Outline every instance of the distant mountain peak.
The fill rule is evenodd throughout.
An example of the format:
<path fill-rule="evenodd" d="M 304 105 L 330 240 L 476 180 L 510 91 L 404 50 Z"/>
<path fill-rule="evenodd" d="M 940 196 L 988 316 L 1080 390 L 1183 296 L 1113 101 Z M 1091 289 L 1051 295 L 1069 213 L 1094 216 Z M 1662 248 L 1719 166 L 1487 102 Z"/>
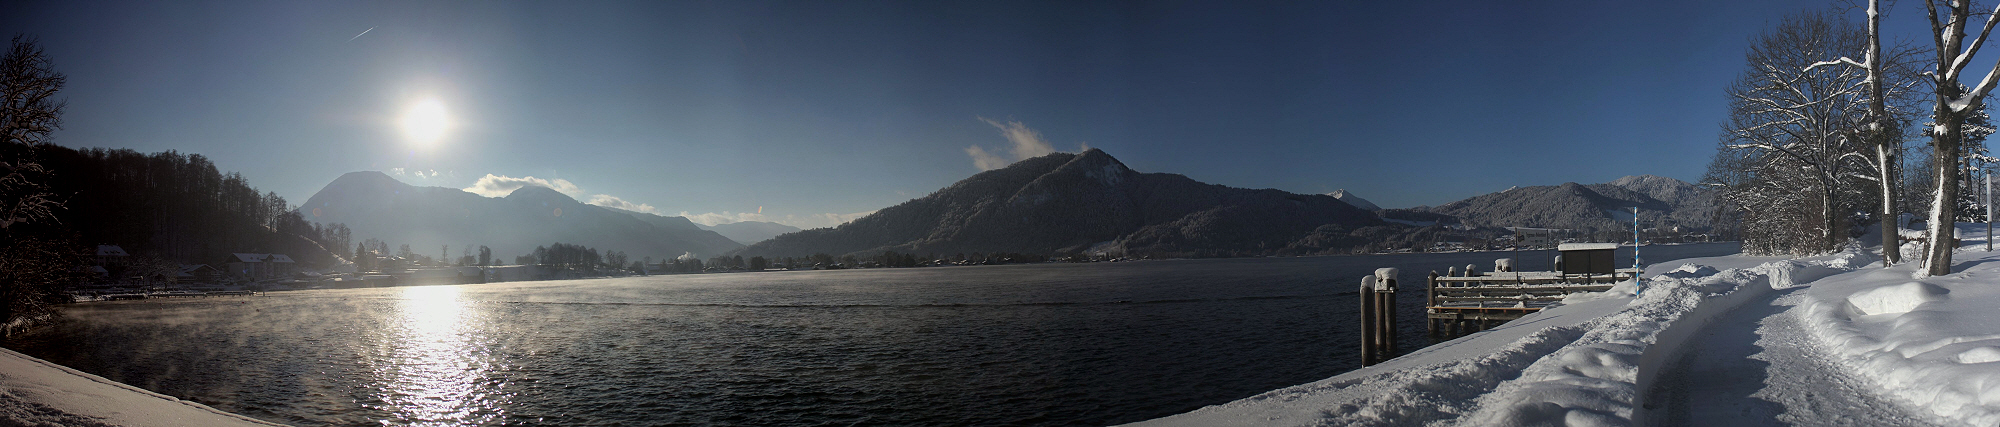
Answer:
<path fill-rule="evenodd" d="M 394 179 L 381 171 L 367 170 L 369 171 L 360 171 L 348 172 L 337 178 L 335 181 L 364 179 L 375 180 L 383 180 L 394 181 Z"/>
<path fill-rule="evenodd" d="M 325 188 L 385 188 L 404 187 L 408 185 L 380 171 L 357 171 L 343 174 L 328 184 Z"/>
<path fill-rule="evenodd" d="M 1634 175 L 1601 184 L 1582 184 L 1570 182 L 1549 186 L 1512 187 L 1506 190 L 1473 197 L 1426 209 L 1430 212 L 1455 216 L 1471 225 L 1579 229 L 1614 229 L 1630 226 L 1630 214 L 1618 214 L 1637 206 L 1641 211 L 1640 220 L 1654 226 L 1672 226 L 1704 229 L 1712 226 L 1713 192 L 1676 179 L 1651 175 Z"/>
<path fill-rule="evenodd" d="M 573 198 L 556 190 L 546 187 L 535 185 L 528 185 L 518 188 L 509 194 L 504 198 L 512 200 L 528 200 L 546 202 L 580 203 Z"/>
<path fill-rule="evenodd" d="M 354 239 L 378 238 L 389 242 L 434 248 L 444 244 L 460 250 L 465 245 L 488 246 L 503 258 L 528 253 L 536 246 L 559 242 L 630 253 L 636 258 L 673 256 L 689 252 L 714 256 L 742 246 L 715 232 L 700 229 L 684 218 L 632 213 L 583 203 L 563 193 L 543 186 L 524 186 L 501 198 L 486 197 L 456 188 L 408 185 L 376 170 L 343 174 L 307 200 L 304 206 L 312 206 L 310 220 L 323 224 L 342 223 L 350 227 Z"/>
<path fill-rule="evenodd" d="M 782 235 L 802 231 L 799 228 L 773 222 L 753 221 L 740 221 L 728 223 L 710 225 L 694 224 L 701 229 L 713 231 L 741 244 L 750 245 Z"/>
<path fill-rule="evenodd" d="M 1334 192 L 1324 194 L 1333 197 L 1358 208 L 1370 211 L 1382 211 L 1380 207 L 1367 200 L 1353 194 L 1343 189 L 1339 189 Z"/>
<path fill-rule="evenodd" d="M 1608 183 L 1609 184 L 1623 187 L 1636 184 L 1646 183 L 1650 184 L 1655 183 L 1686 183 L 1677 179 L 1646 174 L 1640 175 L 1632 175 L 1619 178 Z"/>
<path fill-rule="evenodd" d="M 1136 172 L 1103 150 L 1093 149 L 1077 153 L 1052 153 L 972 175 L 931 194 L 886 208 L 835 228 L 796 231 L 749 245 L 741 255 L 798 256 L 813 254 L 872 254 L 887 251 L 924 254 L 991 253 L 1058 254 L 1113 247 L 1128 255 L 1181 256 L 1288 253 L 1296 254 L 1345 251 L 1368 242 L 1349 233 L 1388 225 L 1363 209 L 1325 197 L 1294 194 L 1276 190 L 1252 190 L 1202 183 L 1178 174 Z"/>

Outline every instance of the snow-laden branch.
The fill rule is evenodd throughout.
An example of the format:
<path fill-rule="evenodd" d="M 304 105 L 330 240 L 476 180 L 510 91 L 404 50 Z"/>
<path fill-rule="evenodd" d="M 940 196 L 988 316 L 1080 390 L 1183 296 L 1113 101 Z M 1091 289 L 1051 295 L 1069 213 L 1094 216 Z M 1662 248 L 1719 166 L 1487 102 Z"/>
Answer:
<path fill-rule="evenodd" d="M 1866 64 L 1859 62 L 1847 57 L 1842 57 L 1837 59 L 1825 61 L 1817 62 L 1806 67 L 1801 71 L 1809 72 L 1820 66 L 1824 66 L 1845 64 L 1865 69 L 1869 68 Z"/>
<path fill-rule="evenodd" d="M 1953 77 L 1957 76 L 1962 69 L 1968 65 L 1970 60 L 1982 46 L 1990 34 L 1996 23 L 2000 23 L 2000 4 L 1996 4 L 1994 12 L 1989 15 L 1978 36 L 1974 38 L 1971 45 L 1952 62 L 1950 73 Z M 1954 1 L 1952 6 L 1955 8 L 1967 6 Z M 1989 81 L 1995 76 L 1990 71 L 1986 77 Z M 1959 33 L 1954 35 L 1962 38 L 1965 34 Z"/>

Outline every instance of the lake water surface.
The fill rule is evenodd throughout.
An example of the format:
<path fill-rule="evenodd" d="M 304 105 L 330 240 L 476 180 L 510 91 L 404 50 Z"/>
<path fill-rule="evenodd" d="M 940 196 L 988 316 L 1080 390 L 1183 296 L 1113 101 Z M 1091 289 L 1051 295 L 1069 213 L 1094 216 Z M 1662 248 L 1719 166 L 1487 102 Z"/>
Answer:
<path fill-rule="evenodd" d="M 66 307 L 66 320 L 5 345 L 30 355 L 122 382 L 261 419 L 300 425 L 1094 425 L 1146 420 L 1336 375 L 1359 366 L 1355 288 L 1360 277 L 1379 267 L 1401 267 L 1405 351 L 1427 344 L 1420 310 L 1424 272 L 1512 257 L 1522 269 L 1544 269 L 1548 253 L 1528 252 L 1195 260 L 656 276 L 612 279 L 281 292 L 259 296 L 93 303 Z M 1648 262 L 1735 253 L 1736 243 L 1644 247 Z"/>

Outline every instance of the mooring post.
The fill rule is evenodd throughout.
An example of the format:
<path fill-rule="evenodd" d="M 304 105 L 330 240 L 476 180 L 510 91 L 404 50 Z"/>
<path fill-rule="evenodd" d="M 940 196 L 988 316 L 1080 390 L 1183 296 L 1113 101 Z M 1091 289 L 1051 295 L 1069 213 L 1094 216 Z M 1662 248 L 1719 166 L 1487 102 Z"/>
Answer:
<path fill-rule="evenodd" d="M 1428 276 L 1426 292 L 1427 296 L 1426 303 L 1424 310 L 1427 326 L 1427 332 L 1434 342 L 1438 335 L 1437 321 L 1429 319 L 1429 313 L 1432 307 L 1437 307 L 1436 299 L 1439 274 L 1433 270 Z"/>
<path fill-rule="evenodd" d="M 1378 363 L 1394 357 L 1398 348 L 1397 332 L 1398 330 L 1396 298 L 1398 269 L 1393 268 L 1381 268 L 1376 270 L 1376 294 L 1380 305 L 1377 312 L 1381 319 L 1378 324 L 1383 337 L 1378 341 L 1381 351 L 1377 358 Z"/>
<path fill-rule="evenodd" d="M 1363 277 L 1359 288 L 1360 314 L 1362 322 L 1361 339 L 1362 366 L 1370 366 L 1377 362 L 1375 358 L 1377 319 L 1375 312 L 1376 303 L 1374 293 L 1376 278 L 1371 275 Z"/>

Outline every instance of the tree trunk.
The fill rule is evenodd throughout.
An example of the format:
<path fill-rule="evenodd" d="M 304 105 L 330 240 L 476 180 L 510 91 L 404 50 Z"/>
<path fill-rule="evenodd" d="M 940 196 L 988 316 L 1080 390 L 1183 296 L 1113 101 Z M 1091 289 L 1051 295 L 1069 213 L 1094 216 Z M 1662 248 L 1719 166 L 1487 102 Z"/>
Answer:
<path fill-rule="evenodd" d="M 1955 234 L 1955 209 L 1959 183 L 1956 176 L 1957 160 L 1962 133 L 1963 116 L 1951 110 L 1947 102 L 1938 102 L 1934 112 L 1944 133 L 1934 135 L 1932 144 L 1934 149 L 1933 173 L 1936 180 L 1931 214 L 1928 222 L 1929 238 L 1924 266 L 1927 275 L 1938 276 L 1950 274 L 1953 251 L 1956 247 Z M 1939 89 L 1945 100 L 1954 99 L 1958 94 L 1946 85 Z"/>
<path fill-rule="evenodd" d="M 1882 204 L 1878 215 L 1881 237 L 1883 262 L 1885 266 L 1900 263 L 1900 228 L 1897 224 L 1899 217 L 1895 204 L 1895 187 L 1893 177 L 1893 156 L 1886 142 L 1876 145 L 1876 157 Z"/>
<path fill-rule="evenodd" d="M 1883 84 L 1885 78 L 1882 66 L 1880 32 L 1880 0 L 1870 0 L 1867 8 L 1868 44 L 1865 58 L 1868 77 L 1871 122 L 1867 135 L 1875 143 L 1878 178 L 1882 200 L 1881 209 L 1878 213 L 1881 231 L 1882 255 L 1884 266 L 1900 263 L 1900 228 L 1897 223 L 1899 216 L 1895 206 L 1896 202 L 1893 154 L 1895 139 L 1888 136 L 1889 121 Z"/>
<path fill-rule="evenodd" d="M 1819 253 L 1829 253 L 1839 246 L 1839 229 L 1840 225 L 1837 219 L 1838 214 L 1833 207 L 1833 202 L 1835 194 L 1832 188 L 1832 182 L 1822 186 L 1821 205 L 1820 214 L 1822 218 L 1822 226 Z"/>

